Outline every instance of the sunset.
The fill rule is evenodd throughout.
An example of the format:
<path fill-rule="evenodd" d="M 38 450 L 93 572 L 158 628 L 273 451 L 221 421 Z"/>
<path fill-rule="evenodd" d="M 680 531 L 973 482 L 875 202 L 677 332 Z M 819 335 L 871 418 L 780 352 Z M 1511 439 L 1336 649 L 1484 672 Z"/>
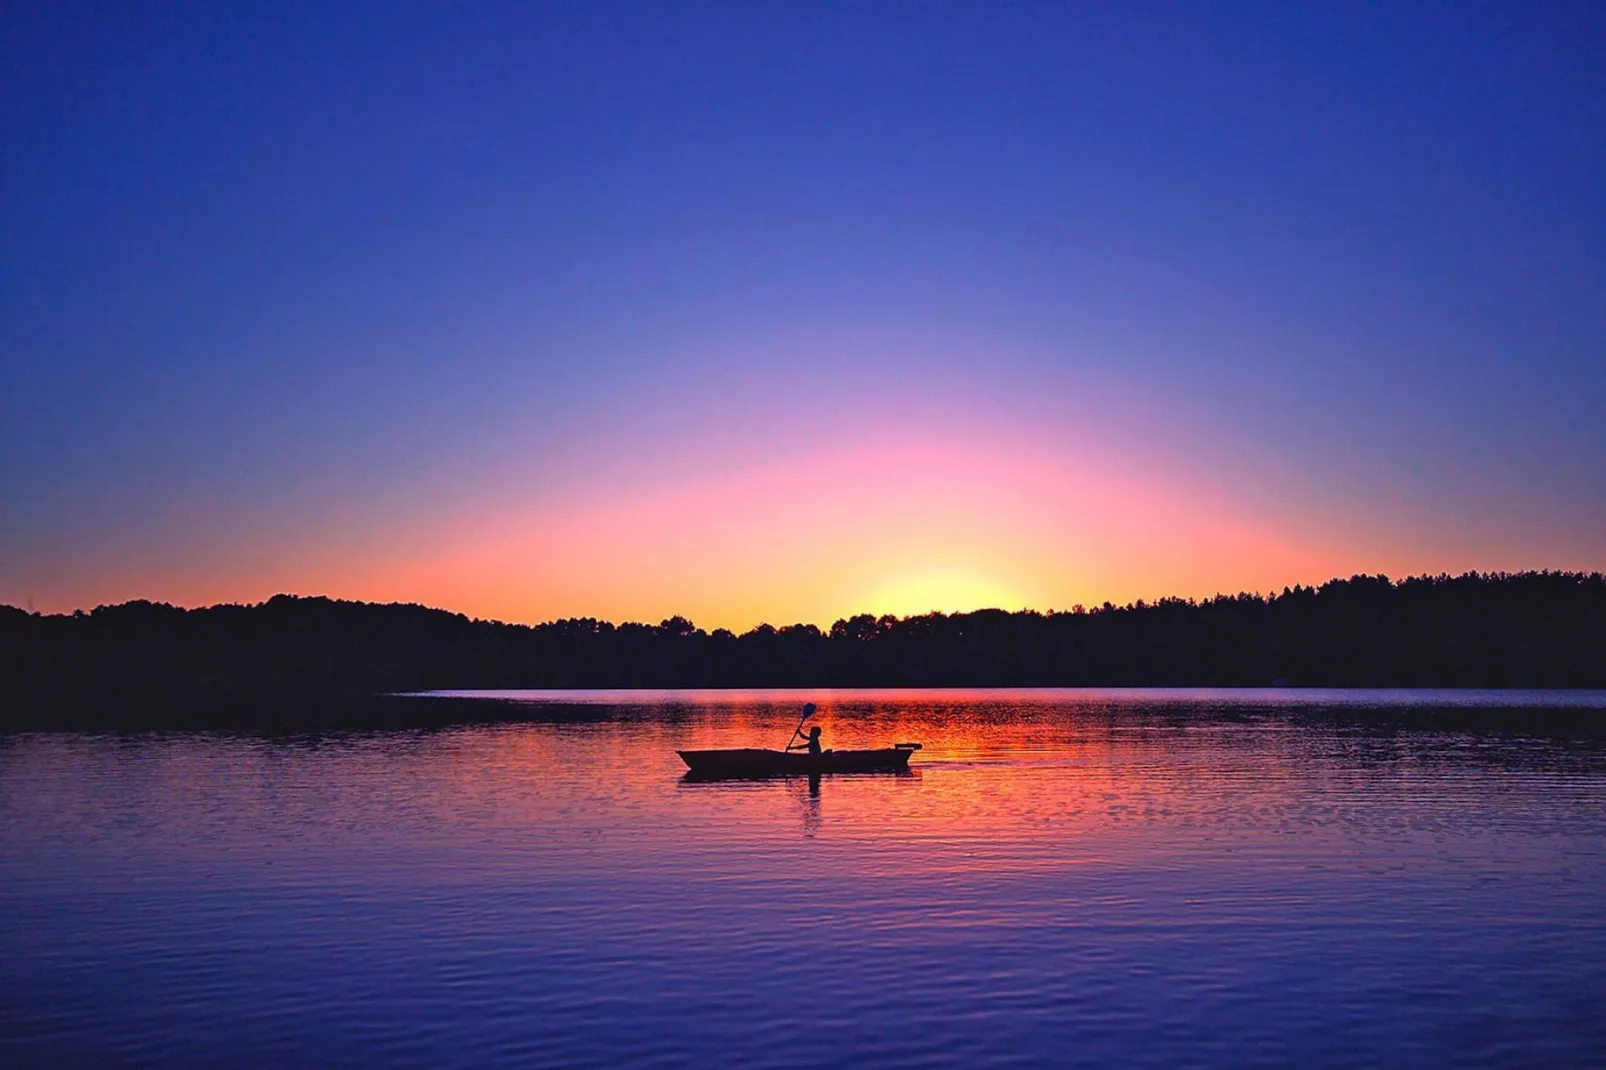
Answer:
<path fill-rule="evenodd" d="M 624 20 L 602 9 L 334 14 L 154 10 L 81 21 L 43 7 L 11 26 L 6 191 L 4 526 L 0 531 L 0 601 L 54 613 L 141 598 L 194 606 L 296 593 L 430 604 L 530 624 L 571 615 L 655 621 L 671 613 L 734 629 L 863 613 L 1084 604 L 1273 589 L 1347 574 L 1606 567 L 1600 126 L 1588 7 L 1533 17 L 1499 7 L 1451 24 L 1423 11 L 1225 17 L 1202 10 L 1103 12 L 1030 5 L 911 20 L 890 9 L 646 10 Z"/>
<path fill-rule="evenodd" d="M 1606 7 L 1598 3 L 988 3 L 70 4 L 21 1 L 0 14 L 0 902 L 0 1064 L 8 1066 L 1587 1066 L 1606 1058 L 1606 233 Z"/>

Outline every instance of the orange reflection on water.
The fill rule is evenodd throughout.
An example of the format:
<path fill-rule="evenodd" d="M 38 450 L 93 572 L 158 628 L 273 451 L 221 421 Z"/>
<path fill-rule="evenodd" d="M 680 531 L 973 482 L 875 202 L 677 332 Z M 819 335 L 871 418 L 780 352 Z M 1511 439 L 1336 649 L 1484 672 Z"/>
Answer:
<path fill-rule="evenodd" d="M 509 825 L 546 838 L 624 837 L 642 865 L 685 865 L 688 857 L 769 865 L 782 875 L 806 859 L 863 878 L 894 868 L 905 875 L 1048 873 L 1078 866 L 1180 867 L 1223 850 L 1237 859 L 1285 849 L 1291 820 L 1318 850 L 1343 831 L 1342 808 L 1333 809 L 1334 784 L 1317 776 L 1295 735 L 1275 728 L 1236 734 L 1231 749 L 1222 749 L 1222 733 L 1163 720 L 1138 721 L 1092 704 L 1070 715 L 1044 707 L 999 705 L 991 692 L 951 692 L 912 703 L 912 694 L 810 692 L 827 746 L 849 748 L 921 742 L 910 775 L 847 776 L 706 784 L 684 783 L 676 749 L 783 745 L 797 721 L 798 692 L 722 693 L 681 693 L 681 703 L 651 704 L 600 723 L 578 719 L 531 727 L 453 733 L 452 758 L 429 772 Z M 664 859 L 654 828 L 672 828 L 679 857 Z M 1326 818 L 1316 812 L 1315 797 L 1326 797 Z"/>
<path fill-rule="evenodd" d="M 1437 1036 L 1447 993 L 1481 1011 L 1510 996 L 1515 962 L 1526 1031 L 1507 1050 L 1540 1050 L 1557 1029 L 1589 1029 L 1577 998 L 1599 973 L 1606 809 L 1599 741 L 1545 740 L 1229 709 L 1215 699 L 1108 692 L 874 694 L 774 692 L 686 696 L 546 696 L 521 723 L 288 738 L 27 734 L 0 741 L 0 892 L 20 923 L 8 949 L 25 970 L 86 978 L 84 1009 L 110 994 L 132 1000 L 80 1028 L 151 1019 L 151 1006 L 229 1007 L 228 1041 L 263 1017 L 332 1038 L 362 1021 L 400 1029 L 401 1014 L 466 1025 L 437 1051 L 490 1063 L 548 1048 L 545 1032 L 472 1049 L 508 1022 L 572 1028 L 589 1040 L 650 1016 L 659 1035 L 676 1036 L 693 1020 L 761 1019 L 752 1052 L 773 1043 L 771 1022 L 802 1016 L 788 1052 L 829 1024 L 876 1013 L 875 1030 L 918 1032 L 979 1020 L 988 1038 L 1072 1019 L 1017 1061 L 1046 1062 L 1122 1015 L 1133 1021 L 1132 1051 L 1150 1051 L 1155 1009 L 1178 1004 L 1199 1018 L 1199 1038 L 1276 1018 L 1253 1050 L 1274 1051 L 1285 1022 L 1300 1022 L 1320 1052 L 1362 1015 L 1393 1022 L 1397 991 L 1432 994 L 1424 1029 Z M 804 697 L 820 702 L 828 742 L 843 746 L 913 737 L 925 744 L 913 775 L 687 784 L 675 747 L 781 743 Z M 168 1027 L 124 1033 L 122 1052 L 161 1050 L 188 1040 Z M 663 1050 L 653 1045 L 581 1054 L 573 1062 L 638 1063 Z M 1406 1029 L 1378 1040 L 1378 1062 L 1424 1036 Z M 1535 991 L 1557 1009 L 1534 1025 Z"/>

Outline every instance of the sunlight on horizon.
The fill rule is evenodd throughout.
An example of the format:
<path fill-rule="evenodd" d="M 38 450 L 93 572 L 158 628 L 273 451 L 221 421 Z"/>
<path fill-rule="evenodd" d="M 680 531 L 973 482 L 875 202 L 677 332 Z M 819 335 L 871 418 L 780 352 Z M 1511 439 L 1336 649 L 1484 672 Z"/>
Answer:
<path fill-rule="evenodd" d="M 949 569 L 915 570 L 892 577 L 868 591 L 861 600 L 866 612 L 879 616 L 889 614 L 904 617 L 934 612 L 959 613 L 985 609 L 1016 610 L 1027 606 L 1030 601 L 1019 592 L 992 578 L 973 571 L 955 568 Z"/>

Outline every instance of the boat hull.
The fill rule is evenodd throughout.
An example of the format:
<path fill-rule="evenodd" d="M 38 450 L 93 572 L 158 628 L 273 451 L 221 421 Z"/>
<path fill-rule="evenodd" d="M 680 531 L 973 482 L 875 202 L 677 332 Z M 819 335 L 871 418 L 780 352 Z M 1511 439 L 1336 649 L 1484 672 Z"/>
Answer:
<path fill-rule="evenodd" d="M 832 750 L 816 756 L 803 752 L 788 752 L 756 748 L 694 751 L 677 751 L 689 769 L 688 776 L 700 779 L 722 779 L 753 778 L 795 775 L 802 776 L 842 773 L 906 772 L 913 747 L 895 747 L 875 750 Z"/>

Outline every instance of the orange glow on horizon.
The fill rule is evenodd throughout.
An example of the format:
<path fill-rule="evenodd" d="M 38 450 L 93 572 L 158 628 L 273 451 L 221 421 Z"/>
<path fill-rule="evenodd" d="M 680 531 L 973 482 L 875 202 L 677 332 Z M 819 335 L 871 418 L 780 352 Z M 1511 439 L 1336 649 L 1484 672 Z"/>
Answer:
<path fill-rule="evenodd" d="M 760 622 L 830 621 L 859 612 L 907 614 L 985 608 L 1067 608 L 1078 602 L 1269 587 L 1296 580 L 1326 579 L 1338 556 L 1330 548 L 1235 514 L 1242 511 L 1161 480 L 1020 451 L 931 444 L 894 444 L 845 450 L 628 501 L 601 502 L 562 514 L 537 510 L 464 525 L 446 535 L 438 552 L 404 564 L 383 586 L 427 593 L 440 604 L 488 606 L 494 616 L 525 620 L 574 615 L 655 620 L 680 612 L 703 626 L 743 630 Z"/>
<path fill-rule="evenodd" d="M 1372 533 L 1293 527 L 1196 480 L 1136 469 L 1083 451 L 969 441 L 948 434 L 925 441 L 870 441 L 775 464 L 625 495 L 598 484 L 564 500 L 538 506 L 494 505 L 344 547 L 228 547 L 223 569 L 85 578 L 104 602 L 144 596 L 188 604 L 259 600 L 281 591 L 374 601 L 420 602 L 484 618 L 530 623 L 575 616 L 654 622 L 679 613 L 705 628 L 812 622 L 821 626 L 857 613 L 905 615 L 986 608 L 1046 610 L 1163 597 L 1274 590 L 1361 571 L 1411 572 L 1411 556 Z M 1422 570 L 1445 568 L 1444 558 L 1419 555 Z"/>
<path fill-rule="evenodd" d="M 530 622 L 572 615 L 655 621 L 679 613 L 708 628 L 809 621 L 822 625 L 857 612 L 906 615 L 934 610 L 1069 608 L 1073 603 L 1254 588 L 1327 578 L 1339 561 L 1332 549 L 1240 515 L 1241 510 L 1170 482 L 1023 451 L 955 444 L 869 444 L 621 501 L 604 497 L 564 509 L 510 510 L 499 516 L 465 518 L 437 535 L 433 547 L 366 566 L 341 587 L 457 608 L 481 616 Z"/>

